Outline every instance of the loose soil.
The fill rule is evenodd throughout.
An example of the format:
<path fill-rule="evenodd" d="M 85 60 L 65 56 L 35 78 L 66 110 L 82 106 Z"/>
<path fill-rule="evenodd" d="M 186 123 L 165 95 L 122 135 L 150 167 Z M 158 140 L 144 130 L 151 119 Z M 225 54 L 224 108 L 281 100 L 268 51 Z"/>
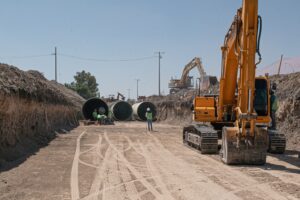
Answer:
<path fill-rule="evenodd" d="M 134 199 L 150 200 L 155 199 L 174 199 L 178 200 L 203 199 L 300 199 L 300 161 L 292 151 L 284 155 L 268 155 L 267 164 L 263 166 L 227 166 L 221 162 L 218 155 L 203 155 L 198 151 L 182 144 L 181 126 L 154 123 L 154 132 L 146 132 L 146 123 L 136 122 L 118 123 L 114 126 L 81 126 L 66 134 L 61 134 L 46 147 L 30 157 L 23 163 L 8 171 L 2 171 L 0 175 L 0 199 L 6 200 L 13 199 L 17 200 L 36 199 L 94 199 L 111 200 Z"/>

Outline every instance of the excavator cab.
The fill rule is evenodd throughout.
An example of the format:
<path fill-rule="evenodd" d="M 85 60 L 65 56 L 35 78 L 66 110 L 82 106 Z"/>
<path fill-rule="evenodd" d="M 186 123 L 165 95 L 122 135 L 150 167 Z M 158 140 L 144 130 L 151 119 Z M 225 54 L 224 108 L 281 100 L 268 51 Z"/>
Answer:
<path fill-rule="evenodd" d="M 268 152 L 273 153 L 277 153 L 281 154 L 284 153 L 286 146 L 286 139 L 285 135 L 276 130 L 270 128 L 271 124 L 271 118 L 270 120 L 271 110 L 271 103 L 270 98 L 271 100 L 270 93 L 271 89 L 276 91 L 276 85 L 272 84 L 271 88 L 270 85 L 269 81 L 267 77 L 258 77 L 255 81 L 255 91 L 254 104 L 254 108 L 257 114 L 257 125 L 260 126 L 268 127 Z"/>
<path fill-rule="evenodd" d="M 258 118 L 259 121 L 264 120 L 265 122 L 270 121 L 269 115 L 270 113 L 269 109 L 270 107 L 270 103 L 269 98 L 270 100 L 269 92 L 268 79 L 267 79 L 264 77 L 259 77 L 255 79 L 255 87 L 254 106 L 254 110 L 256 111 Z"/>

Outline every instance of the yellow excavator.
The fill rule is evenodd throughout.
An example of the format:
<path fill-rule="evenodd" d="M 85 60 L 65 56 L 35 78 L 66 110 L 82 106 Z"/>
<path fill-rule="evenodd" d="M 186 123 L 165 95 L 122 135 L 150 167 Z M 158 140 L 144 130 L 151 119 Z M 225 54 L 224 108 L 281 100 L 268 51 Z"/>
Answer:
<path fill-rule="evenodd" d="M 198 69 L 200 77 L 201 89 L 204 90 L 208 88 L 209 86 L 214 85 L 217 83 L 217 77 L 213 76 L 208 76 L 205 71 L 200 58 L 199 57 L 195 57 L 187 64 L 185 66 L 182 73 L 181 78 L 182 79 L 171 79 L 168 86 L 169 86 L 170 90 L 170 94 L 175 93 L 182 89 L 186 89 L 191 88 L 193 87 L 192 76 L 189 76 L 189 72 L 196 67 Z"/>
<path fill-rule="evenodd" d="M 225 37 L 224 44 L 221 48 L 222 52 L 222 61 L 220 81 L 220 89 L 218 95 L 197 95 L 194 100 L 193 109 L 193 119 L 195 123 L 183 128 L 183 141 L 189 145 L 199 149 L 203 154 L 208 153 L 218 153 L 218 137 L 222 142 L 220 153 L 221 159 L 225 164 L 265 164 L 268 145 L 268 127 L 271 121 L 270 114 L 270 82 L 268 76 L 255 77 L 256 66 L 261 62 L 261 56 L 259 48 L 262 25 L 262 20 L 258 13 L 258 0 L 243 0 L 242 8 L 238 9 L 233 21 Z M 255 58 L 257 53 L 258 59 Z"/>

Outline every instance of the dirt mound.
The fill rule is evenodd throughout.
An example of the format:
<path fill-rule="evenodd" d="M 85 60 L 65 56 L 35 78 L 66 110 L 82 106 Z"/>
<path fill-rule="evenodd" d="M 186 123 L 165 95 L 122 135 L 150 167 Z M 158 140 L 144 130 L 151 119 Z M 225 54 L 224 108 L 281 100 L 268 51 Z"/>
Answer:
<path fill-rule="evenodd" d="M 279 108 L 276 114 L 278 128 L 281 132 L 286 134 L 287 138 L 287 145 L 288 149 L 295 150 L 300 150 L 300 72 L 284 75 L 275 75 L 271 77 L 271 82 L 275 82 L 277 86 L 277 89 L 275 93 L 278 98 L 279 102 Z"/>
<path fill-rule="evenodd" d="M 76 93 L 53 81 L 48 81 L 39 71 L 31 71 L 25 72 L 15 67 L 4 64 L 0 64 L 0 127 L 0 159 L 12 160 L 26 153 L 26 149 L 33 148 L 41 143 L 45 143 L 55 136 L 54 131 L 65 128 L 74 127 L 78 125 L 78 119 L 84 99 Z"/>

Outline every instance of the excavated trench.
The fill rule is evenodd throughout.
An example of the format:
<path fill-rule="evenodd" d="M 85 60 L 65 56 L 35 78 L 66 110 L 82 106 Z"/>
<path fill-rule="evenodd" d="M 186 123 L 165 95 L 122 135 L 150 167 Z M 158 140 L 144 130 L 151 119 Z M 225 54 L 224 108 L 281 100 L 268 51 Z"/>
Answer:
<path fill-rule="evenodd" d="M 25 155 L 29 152 L 35 151 L 41 146 L 45 145 L 56 136 L 56 131 L 67 130 L 77 126 L 81 113 L 80 114 L 81 107 L 84 101 L 78 94 L 53 81 L 49 81 L 40 73 L 36 71 L 29 71 L 25 72 L 15 67 L 3 64 L 0 64 L 0 139 L 0 161 L 10 161 Z"/>

